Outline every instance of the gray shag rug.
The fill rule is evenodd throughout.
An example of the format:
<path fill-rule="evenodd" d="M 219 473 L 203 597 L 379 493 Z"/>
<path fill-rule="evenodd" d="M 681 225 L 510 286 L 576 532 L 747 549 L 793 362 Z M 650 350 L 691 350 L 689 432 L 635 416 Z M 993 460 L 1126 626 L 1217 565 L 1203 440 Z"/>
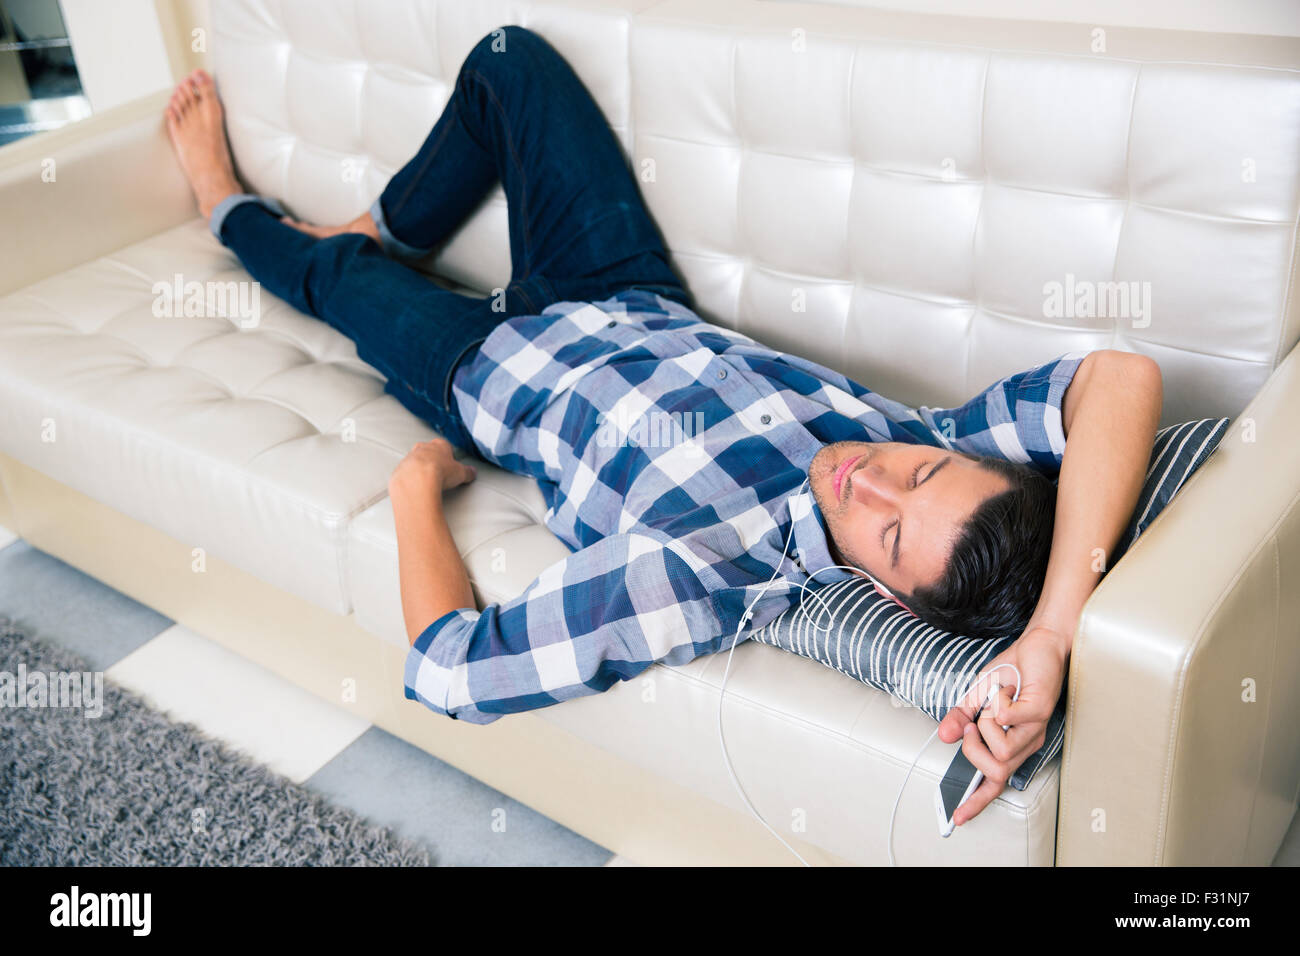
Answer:
<path fill-rule="evenodd" d="M 15 707 L 6 701 L 5 684 L 15 688 L 19 672 L 89 672 L 86 662 L 65 649 L 25 634 L 10 620 L 0 616 L 0 866 L 251 865 L 298 866 L 432 866 L 428 851 L 292 782 L 202 734 L 190 724 L 175 723 L 128 691 L 104 680 L 100 717 L 86 717 L 89 707 Z"/>

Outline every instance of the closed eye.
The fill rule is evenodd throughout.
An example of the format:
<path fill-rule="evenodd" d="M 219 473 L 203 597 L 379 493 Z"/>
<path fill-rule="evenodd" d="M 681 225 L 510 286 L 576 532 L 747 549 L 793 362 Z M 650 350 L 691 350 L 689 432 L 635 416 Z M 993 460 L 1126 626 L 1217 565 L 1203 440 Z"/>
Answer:
<path fill-rule="evenodd" d="M 918 481 L 919 472 L 930 462 L 923 461 L 917 465 L 912 474 L 910 484 L 913 489 L 928 481 L 946 465 L 952 460 L 952 455 L 944 457 L 927 475 L 925 479 Z M 891 566 L 897 567 L 901 534 L 901 527 L 895 536 L 892 552 Z M 880 537 L 881 550 L 885 549 L 885 537 L 889 530 L 900 525 L 900 519 L 896 518 L 882 529 Z"/>

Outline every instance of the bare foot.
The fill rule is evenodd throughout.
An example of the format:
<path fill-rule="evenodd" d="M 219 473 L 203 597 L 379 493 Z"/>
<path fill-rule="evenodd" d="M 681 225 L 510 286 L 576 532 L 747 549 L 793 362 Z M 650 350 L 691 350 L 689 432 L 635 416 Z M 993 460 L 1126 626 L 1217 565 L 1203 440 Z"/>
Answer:
<path fill-rule="evenodd" d="M 283 222 L 309 235 L 319 238 L 326 238 L 345 233 L 359 233 L 370 237 L 379 242 L 380 238 L 377 228 L 368 210 L 352 221 L 342 226 L 321 226 L 303 222 L 287 217 L 281 217 Z"/>
<path fill-rule="evenodd" d="M 223 199 L 242 190 L 234 174 L 231 156 L 223 127 L 223 112 L 212 78 L 203 70 L 195 70 L 177 86 L 166 109 L 167 129 L 178 155 L 180 164 L 197 198 L 201 214 L 208 219 L 214 207 Z"/>

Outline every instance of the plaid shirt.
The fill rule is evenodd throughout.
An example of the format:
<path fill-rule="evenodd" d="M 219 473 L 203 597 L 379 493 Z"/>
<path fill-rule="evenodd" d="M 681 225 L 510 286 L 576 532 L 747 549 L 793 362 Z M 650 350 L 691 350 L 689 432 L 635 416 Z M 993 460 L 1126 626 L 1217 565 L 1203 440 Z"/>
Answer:
<path fill-rule="evenodd" d="M 804 483 L 813 457 L 827 443 L 846 440 L 920 443 L 1022 462 L 1055 476 L 1066 444 L 1061 421 L 1063 394 L 1085 352 L 1071 352 L 1035 369 L 1007 377 L 957 409 L 908 408 L 817 364 L 764 347 L 743 334 L 704 322 L 688 308 L 644 290 L 629 289 L 599 303 L 555 302 L 539 315 L 514 317 L 500 325 L 455 375 L 452 392 L 480 453 L 490 462 L 536 479 L 547 500 L 546 526 L 575 552 L 546 570 L 516 599 L 481 610 L 457 609 L 432 622 L 416 639 L 405 662 L 405 693 L 439 713 L 477 723 L 604 690 L 659 661 L 673 666 L 729 646 L 745 609 L 779 568 L 781 575 L 758 603 L 743 639 L 796 603 L 807 573 L 833 564 L 821 512 Z M 849 575 L 833 570 L 816 577 L 819 587 Z M 780 560 L 793 521 L 793 556 Z"/>

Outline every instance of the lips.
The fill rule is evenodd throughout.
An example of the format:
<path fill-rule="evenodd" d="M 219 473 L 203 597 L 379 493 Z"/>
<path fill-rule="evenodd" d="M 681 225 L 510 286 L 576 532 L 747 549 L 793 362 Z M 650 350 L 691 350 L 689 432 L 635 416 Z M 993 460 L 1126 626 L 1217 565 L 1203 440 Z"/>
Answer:
<path fill-rule="evenodd" d="M 837 500 L 843 498 L 842 487 L 842 482 L 850 467 L 860 459 L 863 455 L 857 455 L 843 462 L 836 470 L 833 475 L 833 486 Z"/>

